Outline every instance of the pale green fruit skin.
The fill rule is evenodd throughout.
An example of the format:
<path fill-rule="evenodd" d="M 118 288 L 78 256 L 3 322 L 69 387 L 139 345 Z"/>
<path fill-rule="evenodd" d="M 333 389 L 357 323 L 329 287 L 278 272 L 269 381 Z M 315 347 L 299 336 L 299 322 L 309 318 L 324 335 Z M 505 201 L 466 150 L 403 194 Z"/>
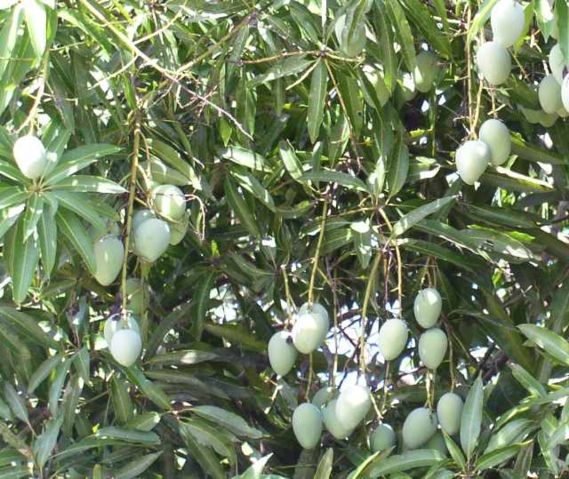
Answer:
<path fill-rule="evenodd" d="M 451 436 L 452 436 L 458 433 L 460 429 L 461 415 L 464 404 L 460 396 L 451 392 L 449 392 L 442 395 L 437 404 L 437 417 L 442 430 Z"/>
<path fill-rule="evenodd" d="M 142 316 L 147 308 L 148 294 L 147 288 L 145 288 L 141 280 L 137 278 L 128 278 L 126 282 L 127 308 L 139 316 Z"/>
<path fill-rule="evenodd" d="M 569 117 L 569 111 L 568 111 L 562 106 L 556 113 L 559 117 L 564 119 L 568 117 Z"/>
<path fill-rule="evenodd" d="M 481 126 L 479 133 L 479 139 L 485 143 L 486 143 L 490 150 L 490 161 L 492 165 L 497 166 L 504 164 L 509 158 L 511 151 L 511 140 L 509 131 L 505 124 L 499 120 L 495 119 L 487 119 Z"/>
<path fill-rule="evenodd" d="M 435 80 L 438 74 L 438 64 L 437 66 L 438 59 L 436 55 L 431 52 L 423 51 L 416 56 L 416 66 L 413 72 L 413 76 L 416 89 L 420 92 L 425 93 L 429 91 L 433 88 Z"/>
<path fill-rule="evenodd" d="M 188 230 L 189 225 L 189 221 L 187 215 L 183 215 L 185 216 L 178 222 L 170 223 L 171 236 L 170 241 L 170 245 L 174 246 L 180 243 L 184 238 Z"/>
<path fill-rule="evenodd" d="M 103 286 L 107 286 L 114 282 L 121 270 L 125 252 L 122 241 L 116 236 L 112 235 L 107 235 L 96 241 L 94 245 L 94 252 L 96 269 L 94 276 L 97 281 Z"/>
<path fill-rule="evenodd" d="M 551 49 L 549 56 L 549 64 L 552 74 L 560 85 L 563 81 L 563 72 L 565 65 L 562 52 L 558 43 Z"/>
<path fill-rule="evenodd" d="M 142 349 L 142 342 L 139 332 L 133 329 L 121 329 L 114 334 L 111 341 L 110 351 L 114 359 L 123 366 L 129 367 L 135 363 L 139 357 Z"/>
<path fill-rule="evenodd" d="M 290 333 L 283 331 L 279 331 L 272 336 L 268 344 L 268 356 L 271 367 L 279 376 L 284 376 L 290 372 L 297 358 L 297 351 L 292 343 Z"/>
<path fill-rule="evenodd" d="M 493 34 L 493 39 L 506 47 L 512 46 L 523 32 L 525 21 L 524 11 L 521 5 L 511 0 L 500 0 L 493 8 L 491 14 L 491 23 Z"/>
<path fill-rule="evenodd" d="M 419 356 L 424 365 L 430 369 L 436 369 L 442 362 L 446 354 L 448 343 L 447 335 L 440 328 L 431 328 L 422 334 L 419 339 Z"/>
<path fill-rule="evenodd" d="M 111 345 L 112 338 L 117 331 L 123 329 L 130 329 L 134 330 L 140 334 L 140 329 L 138 323 L 134 317 L 130 315 L 127 317 L 126 324 L 122 321 L 110 318 L 105 321 L 104 330 L 104 337 L 108 347 Z"/>
<path fill-rule="evenodd" d="M 169 226 L 165 221 L 155 218 L 150 218 L 140 224 L 134 231 L 134 246 L 135 253 L 144 259 L 149 262 L 154 262 L 165 252 L 169 245 L 171 235 Z"/>
<path fill-rule="evenodd" d="M 500 85 L 508 80 L 511 70 L 511 59 L 510 55 L 504 46 L 494 41 L 490 41 L 481 45 L 477 52 L 476 61 L 479 71 L 486 81 L 490 84 L 496 86 Z"/>
<path fill-rule="evenodd" d="M 317 391 L 312 398 L 311 402 L 320 409 L 327 403 L 332 399 L 333 399 L 336 394 L 336 389 L 331 387 L 323 387 Z"/>
<path fill-rule="evenodd" d="M 380 353 L 387 362 L 397 358 L 402 352 L 404 350 L 408 340 L 408 328 L 405 322 L 399 319 L 389 319 L 381 327 L 378 334 L 378 345 Z"/>
<path fill-rule="evenodd" d="M 324 407 L 322 411 L 323 421 L 326 428 L 336 439 L 345 439 L 352 433 L 352 429 L 345 428 L 338 420 L 336 407 L 337 403 L 337 400 L 332 400 Z"/>
<path fill-rule="evenodd" d="M 435 325 L 439 317 L 442 310 L 442 300 L 438 291 L 434 288 L 426 288 L 419 291 L 414 300 L 414 315 L 417 322 L 423 328 L 427 329 Z"/>
<path fill-rule="evenodd" d="M 409 449 L 416 449 L 422 446 L 435 434 L 437 426 L 437 418 L 435 413 L 424 407 L 420 407 L 415 409 L 408 415 L 403 424 L 402 435 L 404 445 Z"/>
<path fill-rule="evenodd" d="M 491 154 L 490 149 L 485 142 L 478 140 L 471 140 L 466 142 L 458 148 L 455 156 L 457 171 L 463 182 L 469 185 L 473 185 L 482 175 L 486 169 L 490 161 Z"/>
<path fill-rule="evenodd" d="M 325 337 L 328 331 L 329 325 L 328 321 L 322 315 L 315 313 L 305 313 L 299 315 L 293 327 L 292 332 L 293 341 L 294 345 L 298 351 L 304 354 L 308 354 L 314 351 L 320 347 L 323 341 L 322 338 Z"/>
<path fill-rule="evenodd" d="M 354 385 L 341 391 L 336 404 L 336 416 L 341 425 L 348 429 L 354 429 L 365 417 L 371 406 L 371 398 L 369 388 L 358 385 Z"/>
<path fill-rule="evenodd" d="M 431 449 L 440 452 L 444 457 L 448 456 L 448 452 L 443 434 L 440 432 L 436 432 L 427 442 L 423 447 L 425 449 Z"/>
<path fill-rule="evenodd" d="M 27 135 L 19 138 L 14 143 L 12 152 L 15 161 L 22 174 L 28 178 L 33 180 L 42 176 L 46 169 L 48 162 L 46 149 L 40 139 L 32 135 Z"/>
<path fill-rule="evenodd" d="M 385 450 L 395 446 L 396 442 L 396 436 L 394 431 L 392 427 L 388 424 L 383 423 L 378 425 L 376 429 L 372 433 L 370 437 L 370 448 L 373 452 L 377 452 Z"/>
<path fill-rule="evenodd" d="M 327 311 L 323 305 L 319 303 L 313 303 L 311 308 L 308 303 L 304 303 L 299 309 L 299 314 L 303 314 L 311 312 L 320 316 L 322 323 L 322 334 L 320 339 L 320 343 L 323 343 L 325 340 L 330 327 L 330 323 L 329 316 Z"/>
<path fill-rule="evenodd" d="M 377 69 L 366 65 L 363 69 L 364 74 L 368 80 L 373 86 L 378 100 L 381 106 L 384 106 L 390 98 L 390 93 L 385 84 L 382 73 Z"/>
<path fill-rule="evenodd" d="M 106 223 L 104 228 L 100 228 L 93 226 L 89 228 L 89 234 L 91 238 L 94 242 L 105 236 L 110 234 L 112 235 L 119 236 L 121 231 L 119 225 L 114 221 L 110 220 L 106 222 Z"/>
<path fill-rule="evenodd" d="M 569 73 L 564 79 L 562 84 L 561 91 L 562 105 L 565 109 L 565 110 L 569 111 Z"/>
<path fill-rule="evenodd" d="M 553 75 L 547 75 L 541 81 L 538 88 L 538 96 L 541 108 L 547 113 L 550 114 L 557 113 L 558 110 L 563 107 L 561 96 L 561 87 Z"/>
<path fill-rule="evenodd" d="M 538 120 L 539 124 L 546 128 L 553 126 L 559 117 L 556 113 L 552 114 L 548 114 L 543 111 L 540 110 L 538 114 Z"/>
<path fill-rule="evenodd" d="M 186 200 L 184 194 L 181 189 L 173 185 L 160 185 L 153 188 L 151 194 L 154 208 L 159 215 L 170 220 L 175 221 L 182 219 L 186 210 Z"/>
<path fill-rule="evenodd" d="M 323 426 L 323 421 L 321 412 L 317 407 L 310 403 L 303 403 L 297 407 L 294 411 L 292 419 L 293 430 L 296 438 L 300 445 L 305 449 L 312 449 L 319 444 Z"/>
<path fill-rule="evenodd" d="M 132 219 L 132 231 L 136 231 L 141 224 L 148 219 L 155 218 L 155 214 L 149 209 L 140 209 L 135 212 Z"/>
<path fill-rule="evenodd" d="M 400 81 L 400 85 L 402 90 L 402 96 L 404 101 L 407 102 L 412 100 L 416 97 L 417 93 L 417 89 L 412 74 L 408 73 L 404 73 Z"/>

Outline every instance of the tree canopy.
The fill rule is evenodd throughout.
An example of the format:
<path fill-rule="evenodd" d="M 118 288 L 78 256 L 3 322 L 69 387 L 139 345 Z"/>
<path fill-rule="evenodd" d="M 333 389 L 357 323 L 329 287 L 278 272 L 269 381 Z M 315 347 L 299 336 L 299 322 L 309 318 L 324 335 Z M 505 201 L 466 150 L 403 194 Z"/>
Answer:
<path fill-rule="evenodd" d="M 147 478 L 491 478 L 560 477 L 568 473 L 569 259 L 569 75 L 569 6 L 565 0 L 431 0 L 170 0 L 166 1 L 66 0 L 3 0 L 0 11 L 0 478 Z"/>

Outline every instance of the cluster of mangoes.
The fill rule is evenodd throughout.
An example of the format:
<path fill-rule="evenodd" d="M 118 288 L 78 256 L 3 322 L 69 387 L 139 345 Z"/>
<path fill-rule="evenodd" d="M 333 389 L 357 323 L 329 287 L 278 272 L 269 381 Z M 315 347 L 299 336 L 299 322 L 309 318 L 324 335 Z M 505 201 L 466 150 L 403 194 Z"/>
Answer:
<path fill-rule="evenodd" d="M 341 388 L 340 392 L 330 387 L 321 388 L 314 396 L 311 402 L 304 402 L 295 408 L 292 418 L 293 431 L 300 445 L 307 450 L 318 446 L 324 427 L 335 439 L 346 439 L 366 417 L 372 405 L 372 393 L 366 385 L 355 384 Z M 318 349 L 325 341 L 330 325 L 328 313 L 322 305 L 304 303 L 290 332 L 281 331 L 274 334 L 267 345 L 270 365 L 279 376 L 284 376 L 292 370 L 299 352 L 309 354 Z M 406 419 L 402 428 L 403 448 L 414 449 L 424 446 L 442 448 L 444 441 L 441 435 L 436 435 L 438 425 L 449 435 L 455 435 L 459 430 L 463 401 L 455 392 L 448 392 L 439 399 L 436 412 L 424 407 L 413 410 Z M 436 288 L 426 288 L 418 292 L 414 302 L 414 315 L 419 326 L 425 330 L 420 336 L 418 342 L 419 359 L 428 369 L 435 370 L 440 366 L 447 352 L 448 340 L 444 331 L 436 326 L 442 310 L 442 299 Z M 409 332 L 406 322 L 400 319 L 388 319 L 380 328 L 378 338 L 378 348 L 385 361 L 391 361 L 403 354 L 409 339 Z M 392 426 L 381 422 L 369 437 L 370 447 L 374 452 L 395 447 L 396 436 Z"/>

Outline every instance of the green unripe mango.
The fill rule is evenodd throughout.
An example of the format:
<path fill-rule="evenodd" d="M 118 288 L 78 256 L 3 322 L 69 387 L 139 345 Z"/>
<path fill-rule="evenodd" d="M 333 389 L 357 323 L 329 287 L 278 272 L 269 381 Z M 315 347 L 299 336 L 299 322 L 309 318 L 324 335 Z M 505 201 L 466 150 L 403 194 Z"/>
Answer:
<path fill-rule="evenodd" d="M 436 369 L 442 362 L 446 354 L 448 343 L 447 335 L 440 328 L 431 328 L 422 334 L 419 339 L 419 356 L 424 365 L 430 369 Z"/>
<path fill-rule="evenodd" d="M 155 218 L 155 213 L 149 209 L 144 208 L 136 211 L 133 216 L 132 221 L 132 228 L 133 232 L 136 231 L 141 224 L 148 219 Z"/>
<path fill-rule="evenodd" d="M 393 429 L 389 424 L 381 423 L 376 428 L 372 433 L 370 437 L 370 448 L 373 452 L 377 452 L 385 450 L 395 446 L 396 442 L 396 438 L 395 433 Z"/>
<path fill-rule="evenodd" d="M 110 351 L 114 359 L 123 366 L 129 367 L 135 363 L 139 357 L 142 349 L 142 343 L 140 333 L 133 329 L 121 329 L 114 334 L 111 341 Z"/>
<path fill-rule="evenodd" d="M 562 105 L 565 110 L 569 111 L 569 74 L 567 74 L 564 79 L 561 86 L 561 91 Z"/>
<path fill-rule="evenodd" d="M 371 397 L 368 387 L 357 385 L 353 385 L 342 390 L 337 400 L 336 407 L 336 415 L 338 420 L 342 426 L 349 430 L 354 429 L 365 417 L 371 406 Z"/>
<path fill-rule="evenodd" d="M 513 45 L 523 32 L 525 20 L 524 10 L 522 6 L 513 0 L 499 0 L 492 9 L 491 14 L 491 24 L 493 35 L 493 39 L 505 47 L 509 47 Z"/>
<path fill-rule="evenodd" d="M 119 330 L 124 329 L 132 329 L 140 333 L 140 329 L 138 323 L 135 318 L 131 315 L 127 316 L 126 323 L 117 315 L 116 316 L 108 318 L 105 322 L 103 334 L 108 347 L 110 347 L 113 335 Z"/>
<path fill-rule="evenodd" d="M 114 282 L 121 270 L 124 258 L 124 247 L 122 241 L 116 236 L 112 235 L 108 235 L 101 238 L 95 242 L 94 246 L 95 266 L 95 278 L 102 286 L 107 286 Z"/>
<path fill-rule="evenodd" d="M 511 152 L 511 140 L 509 130 L 500 120 L 494 119 L 487 119 L 481 126 L 479 133 L 479 139 L 485 143 L 486 143 L 490 150 L 490 161 L 492 165 L 497 166 L 501 165 L 507 161 Z"/>
<path fill-rule="evenodd" d="M 174 222 L 169 223 L 171 234 L 170 241 L 170 245 L 174 246 L 180 243 L 184 238 L 188 230 L 189 224 L 189 220 L 187 212 L 186 212 L 180 221 Z"/>
<path fill-rule="evenodd" d="M 465 142 L 457 149 L 455 158 L 456 162 L 457 172 L 464 183 L 472 185 L 480 178 L 486 169 L 491 159 L 491 150 L 485 142 L 478 140 L 471 140 Z"/>
<path fill-rule="evenodd" d="M 337 400 L 334 399 L 327 404 L 322 411 L 323 421 L 326 428 L 336 439 L 344 439 L 348 437 L 352 432 L 352 430 L 347 428 L 340 423 L 337 416 L 337 409 L 336 411 Z"/>
<path fill-rule="evenodd" d="M 416 296 L 414 302 L 414 315 L 416 320 L 421 327 L 427 329 L 435 325 L 440 315 L 442 308 L 442 300 L 440 295 L 436 288 L 426 288 L 419 291 Z"/>
<path fill-rule="evenodd" d="M 320 347 L 329 329 L 329 321 L 320 314 L 314 313 L 303 313 L 298 316 L 293 327 L 292 332 L 293 341 L 294 345 L 298 351 L 304 354 L 308 354 L 314 351 Z"/>
<path fill-rule="evenodd" d="M 427 442 L 423 447 L 425 449 L 430 449 L 434 450 L 438 452 L 443 456 L 448 456 L 448 451 L 446 446 L 446 442 L 442 433 L 437 431 Z"/>
<path fill-rule="evenodd" d="M 314 303 L 310 306 L 308 302 L 302 305 L 299 309 L 299 314 L 312 313 L 320 316 L 322 323 L 322 334 L 320 340 L 321 344 L 325 341 L 328 331 L 329 333 L 330 324 L 329 315 L 326 309 L 322 304 L 318 303 Z"/>
<path fill-rule="evenodd" d="M 422 446 L 435 434 L 437 426 L 437 418 L 435 413 L 424 407 L 420 407 L 415 409 L 408 415 L 403 424 L 402 435 L 404 445 L 409 449 L 416 449 Z"/>
<path fill-rule="evenodd" d="M 408 329 L 406 324 L 403 320 L 397 319 L 388 319 L 381 327 L 378 334 L 378 347 L 381 354 L 386 361 L 390 361 L 397 358 L 405 348 L 408 338 Z"/>
<path fill-rule="evenodd" d="M 459 395 L 449 392 L 442 395 L 437 404 L 437 417 L 442 430 L 451 436 L 457 434 L 460 429 L 461 415 L 464 404 L 462 399 Z"/>
<path fill-rule="evenodd" d="M 563 107 L 561 91 L 561 86 L 553 75 L 546 75 L 541 81 L 538 88 L 538 95 L 540 106 L 546 113 L 551 114 L 557 113 L 557 111 Z"/>
<path fill-rule="evenodd" d="M 140 279 L 136 278 L 128 278 L 126 282 L 127 306 L 128 309 L 138 316 L 142 316 L 146 310 L 148 303 L 149 294 L 148 290 Z"/>
<path fill-rule="evenodd" d="M 548 57 L 550 70 L 551 70 L 552 74 L 560 85 L 563 81 L 564 75 L 564 71 L 566 67 L 562 51 L 559 44 L 555 44 L 551 49 Z"/>
<path fill-rule="evenodd" d="M 320 409 L 327 403 L 332 399 L 333 399 L 336 394 L 336 389 L 331 387 L 323 387 L 317 391 L 312 398 L 311 402 Z"/>
<path fill-rule="evenodd" d="M 183 218 L 186 211 L 186 199 L 181 189 L 173 185 L 160 185 L 153 188 L 151 192 L 151 197 L 155 211 L 161 216 L 172 221 L 177 221 Z"/>
<path fill-rule="evenodd" d="M 43 144 L 40 139 L 32 135 L 28 135 L 18 138 L 14 143 L 12 151 L 14 159 L 18 167 L 24 176 L 33 180 L 41 177 L 44 173 L 48 164 L 47 152 Z"/>
<path fill-rule="evenodd" d="M 297 351 L 292 343 L 292 338 L 289 332 L 285 331 L 279 331 L 272 336 L 268 344 L 268 356 L 271 367 L 279 376 L 285 376 L 292 369 L 297 357 Z"/>
<path fill-rule="evenodd" d="M 401 77 L 398 82 L 401 88 L 402 96 L 404 103 L 412 100 L 417 96 L 417 91 L 413 76 L 411 73 L 405 72 Z"/>
<path fill-rule="evenodd" d="M 150 218 L 140 224 L 134 231 L 134 249 L 135 253 L 144 259 L 149 262 L 154 262 L 165 252 L 169 245 L 171 235 L 169 226 L 165 221 L 155 218 Z"/>
<path fill-rule="evenodd" d="M 416 57 L 416 65 L 413 74 L 416 89 L 420 92 L 425 93 L 431 90 L 433 86 L 439 71 L 438 64 L 438 59 L 436 55 L 428 51 L 421 51 Z"/>
<path fill-rule="evenodd" d="M 509 53 L 505 47 L 499 43 L 494 41 L 490 41 L 482 44 L 477 51 L 476 62 L 480 73 L 488 83 L 495 86 L 503 84 L 509 77 L 511 70 L 511 58 Z"/>
<path fill-rule="evenodd" d="M 293 430 L 297 440 L 304 449 L 312 449 L 317 446 L 320 441 L 320 439 L 323 427 L 323 421 L 321 412 L 317 407 L 310 403 L 304 403 L 295 408 L 292 419 Z"/>
<path fill-rule="evenodd" d="M 390 93 L 386 86 L 384 81 L 382 72 L 378 69 L 369 65 L 365 65 L 363 68 L 363 72 L 366 78 L 370 83 L 373 86 L 377 99 L 382 107 L 386 104 L 390 97 Z M 363 90 L 364 96 L 370 105 L 374 106 L 374 102 L 372 99 L 365 96 L 365 90 Z"/>

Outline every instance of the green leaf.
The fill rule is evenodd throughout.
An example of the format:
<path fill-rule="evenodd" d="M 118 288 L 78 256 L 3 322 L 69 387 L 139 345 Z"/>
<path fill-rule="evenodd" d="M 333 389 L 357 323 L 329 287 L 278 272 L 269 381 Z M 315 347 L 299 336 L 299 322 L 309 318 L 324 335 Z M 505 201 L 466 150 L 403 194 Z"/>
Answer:
<path fill-rule="evenodd" d="M 59 190 L 66 190 L 76 192 L 83 192 L 81 193 L 89 192 L 109 194 L 121 194 L 126 192 L 127 190 L 115 182 L 105 178 L 93 176 L 79 175 L 75 175 L 59 182 L 54 186 Z"/>
<path fill-rule="evenodd" d="M 257 222 L 253 214 L 248 207 L 247 203 L 241 193 L 240 194 L 230 177 L 226 175 L 224 186 L 227 202 L 241 223 L 247 230 L 251 234 L 256 237 L 262 236 L 257 226 Z"/>
<path fill-rule="evenodd" d="M 9 63 L 12 58 L 12 53 L 17 42 L 19 29 L 23 18 L 21 5 L 16 5 L 11 11 L 0 32 L 0 78 L 3 76 Z"/>
<path fill-rule="evenodd" d="M 27 406 L 24 399 L 15 389 L 11 384 L 6 382 L 3 389 L 5 398 L 9 405 L 14 415 L 19 419 L 24 422 L 29 424 L 29 418 Z"/>
<path fill-rule="evenodd" d="M 527 390 L 532 394 L 541 397 L 546 395 L 546 391 L 543 385 L 536 379 L 527 371 L 523 368 L 517 364 L 511 363 L 509 365 L 516 380 Z"/>
<path fill-rule="evenodd" d="M 50 457 L 57 443 L 57 441 L 62 424 L 64 418 L 61 417 L 57 418 L 53 418 L 47 422 L 43 431 L 34 441 L 32 451 L 33 451 L 36 464 L 42 469 Z"/>
<path fill-rule="evenodd" d="M 49 410 L 54 417 L 57 416 L 59 410 L 62 391 L 66 379 L 72 362 L 72 358 L 68 358 L 57 367 L 54 377 L 49 389 L 48 399 L 48 404 Z"/>
<path fill-rule="evenodd" d="M 410 228 L 426 217 L 440 210 L 444 206 L 448 204 L 456 198 L 453 196 L 447 196 L 421 206 L 408 213 L 395 223 L 393 227 L 392 235 L 396 237 L 401 235 Z"/>
<path fill-rule="evenodd" d="M 522 418 L 518 419 L 515 419 L 508 422 L 497 431 L 493 431 L 487 446 L 483 454 L 485 455 L 493 451 L 509 446 L 515 442 L 521 442 L 534 426 L 532 421 Z"/>
<path fill-rule="evenodd" d="M 268 462 L 272 457 L 274 453 L 271 453 L 259 459 L 242 474 L 233 478 L 234 479 L 281 479 L 281 476 L 267 475 L 262 474 Z"/>
<path fill-rule="evenodd" d="M 10 272 L 12 276 L 12 293 L 14 301 L 19 304 L 25 300 L 29 289 L 32 283 L 39 259 L 39 246 L 36 238 L 31 237 L 28 241 L 24 242 L 24 227 L 21 221 L 16 226 L 16 231 L 14 235 L 14 241 L 11 246 L 10 268 Z"/>
<path fill-rule="evenodd" d="M 446 446 L 451 456 L 456 463 L 462 471 L 466 471 L 466 460 L 463 453 L 453 439 L 445 433 L 443 431 L 443 434 Z"/>
<path fill-rule="evenodd" d="M 385 458 L 377 464 L 373 463 L 364 477 L 376 478 L 385 476 L 392 473 L 398 472 L 402 472 L 419 468 L 428 467 L 443 461 L 445 458 L 440 452 L 435 450 L 420 449 L 405 452 L 399 455 L 395 455 Z"/>
<path fill-rule="evenodd" d="M 47 24 L 46 9 L 45 5 L 37 0 L 26 0 L 22 3 L 24 11 L 25 20 L 32 43 L 37 58 L 41 58 L 46 48 L 46 32 Z"/>
<path fill-rule="evenodd" d="M 44 332 L 44 331 L 38 324 L 36 319 L 32 316 L 8 306 L 0 305 L 0 319 L 1 319 L 7 322 L 17 330 L 25 337 L 43 346 L 54 348 L 54 349 L 58 347 L 58 343 Z"/>
<path fill-rule="evenodd" d="M 50 199 L 58 204 L 62 208 L 69 210 L 90 223 L 96 230 L 105 230 L 106 224 L 99 214 L 93 203 L 87 198 L 79 193 L 64 191 L 56 191 L 58 190 L 46 194 L 46 198 Z"/>
<path fill-rule="evenodd" d="M 294 180 L 301 182 L 301 178 L 303 174 L 303 170 L 302 165 L 291 144 L 287 141 L 282 140 L 279 144 L 279 151 L 280 157 L 287 171 Z"/>
<path fill-rule="evenodd" d="M 40 365 L 34 372 L 30 378 L 27 390 L 28 394 L 32 394 L 36 389 L 50 374 L 62 361 L 61 355 L 57 354 L 56 355 L 49 357 L 40 364 Z"/>
<path fill-rule="evenodd" d="M 144 431 L 150 431 L 160 422 L 161 418 L 160 414 L 153 412 L 147 412 L 138 414 L 126 423 L 125 426 L 128 429 L 134 429 Z"/>
<path fill-rule="evenodd" d="M 505 447 L 498 449 L 491 451 L 493 452 L 486 453 L 479 458 L 476 463 L 476 467 L 479 471 L 483 471 L 497 466 L 512 458 L 520 449 L 520 445 L 513 445 L 511 446 Z"/>
<path fill-rule="evenodd" d="M 416 55 L 414 45 L 415 44 L 412 32 L 404 11 L 398 1 L 386 1 L 385 3 L 391 22 L 390 22 L 396 33 L 399 46 L 400 46 L 404 62 L 408 71 L 413 73 L 416 63 Z"/>
<path fill-rule="evenodd" d="M 154 464 L 161 455 L 162 451 L 157 452 L 138 457 L 114 472 L 114 479 L 134 479 L 139 477 Z"/>
<path fill-rule="evenodd" d="M 192 412 L 202 417 L 211 421 L 216 424 L 225 428 L 237 435 L 243 437 L 249 437 L 257 440 L 263 436 L 262 432 L 249 426 L 244 419 L 234 413 L 215 406 L 204 405 L 192 408 Z"/>
<path fill-rule="evenodd" d="M 215 455 L 209 447 L 203 446 L 196 441 L 193 436 L 185 429 L 180 429 L 181 435 L 187 447 L 190 454 L 198 463 L 206 475 L 210 476 L 215 479 L 224 479 L 227 477 L 224 471 Z"/>
<path fill-rule="evenodd" d="M 274 200 L 270 194 L 257 179 L 251 173 L 242 173 L 231 169 L 230 173 L 238 182 L 241 187 L 242 188 L 250 193 L 265 205 L 270 210 L 274 212 L 275 208 Z"/>
<path fill-rule="evenodd" d="M 124 370 L 129 380 L 136 385 L 139 390 L 151 401 L 163 410 L 170 410 L 170 400 L 164 391 L 145 377 L 142 371 L 138 367 L 134 366 Z"/>
<path fill-rule="evenodd" d="M 558 43 L 560 47 L 566 65 L 569 64 L 569 7 L 566 2 L 560 1 L 555 1 L 555 15 L 557 19 L 557 22 L 559 33 Z"/>
<path fill-rule="evenodd" d="M 66 178 L 87 167 L 99 159 L 119 152 L 121 149 L 113 145 L 103 144 L 95 144 L 85 145 L 68 151 L 63 154 L 58 164 L 51 173 L 46 176 L 45 183 L 49 185 L 55 185 Z"/>
<path fill-rule="evenodd" d="M 43 213 L 44 207 L 44 199 L 38 194 L 32 194 L 28 200 L 22 221 L 23 235 L 23 241 L 26 242 L 30 236 L 32 236 L 36 231 L 38 222 Z"/>
<path fill-rule="evenodd" d="M 386 178 L 389 189 L 389 196 L 392 197 L 396 195 L 402 188 L 406 181 L 409 169 L 409 153 L 407 147 L 404 143 L 402 137 L 398 136 L 394 147 L 389 156 L 387 167 L 387 173 Z"/>
<path fill-rule="evenodd" d="M 305 55 L 295 55 L 297 56 L 292 56 L 280 61 L 275 65 L 271 67 L 267 73 L 258 76 L 251 82 L 253 86 L 272 81 L 276 79 L 292 75 L 299 75 L 315 62 L 312 60 L 307 60 Z"/>
<path fill-rule="evenodd" d="M 309 137 L 314 144 L 317 140 L 324 115 L 324 109 L 327 93 L 327 84 L 328 80 L 325 60 L 319 59 L 312 73 L 311 79 L 310 92 L 308 100 L 307 120 Z"/>
<path fill-rule="evenodd" d="M 317 171 L 310 171 L 303 174 L 300 180 L 305 181 L 319 181 L 329 183 L 336 183 L 341 186 L 345 187 L 349 189 L 353 189 L 364 192 L 368 191 L 366 185 L 359 179 L 346 173 L 326 169 L 322 169 Z"/>
<path fill-rule="evenodd" d="M 194 440 L 202 446 L 210 447 L 214 449 L 216 453 L 222 457 L 227 458 L 231 464 L 237 464 L 237 459 L 234 447 L 232 443 L 235 437 L 220 430 L 216 427 L 200 419 L 192 418 L 179 424 L 180 432 L 183 438 L 189 435 L 193 436 Z"/>
<path fill-rule="evenodd" d="M 479 32 L 484 26 L 490 17 L 492 8 L 499 0 L 485 0 L 480 7 L 476 15 L 470 25 L 468 32 L 466 41 L 470 43 Z"/>
<path fill-rule="evenodd" d="M 466 455 L 469 461 L 478 442 L 481 429 L 484 397 L 484 391 L 481 377 L 478 377 L 472 386 L 466 399 L 461 416 L 460 435 L 460 441 L 462 448 Z"/>
<path fill-rule="evenodd" d="M 38 225 L 38 236 L 40 248 L 40 254 L 44 271 L 48 277 L 49 277 L 55 265 L 57 248 L 57 225 L 55 219 L 55 213 L 51 207 L 48 207 L 39 218 Z"/>
<path fill-rule="evenodd" d="M 56 219 L 59 231 L 61 231 L 66 238 L 80 255 L 91 273 L 94 274 L 96 268 L 93 247 L 93 243 L 87 232 L 85 227 L 81 223 L 78 217 L 74 213 L 59 210 L 56 215 Z"/>
<path fill-rule="evenodd" d="M 100 438 L 105 438 L 119 440 L 124 442 L 148 445 L 156 445 L 160 444 L 160 438 L 156 433 L 149 431 L 130 430 L 123 428 L 111 426 L 100 428 L 95 434 L 95 437 Z"/>
<path fill-rule="evenodd" d="M 552 357 L 562 364 L 569 365 L 569 342 L 559 335 L 546 328 L 531 324 L 522 324 L 517 326 L 525 336 L 542 349 L 548 355 Z"/>
<path fill-rule="evenodd" d="M 126 382 L 116 376 L 114 376 L 111 381 L 111 396 L 114 413 L 119 424 L 124 424 L 130 420 L 133 416 L 134 406 L 130 398 Z"/>
<path fill-rule="evenodd" d="M 328 479 L 331 477 L 333 464 L 334 453 L 333 448 L 328 448 L 319 463 L 315 474 L 313 479 Z"/>
<path fill-rule="evenodd" d="M 224 159 L 228 160 L 255 171 L 265 171 L 265 165 L 266 161 L 264 157 L 253 151 L 240 147 L 235 146 L 233 147 L 229 147 L 220 151 L 219 156 Z"/>
<path fill-rule="evenodd" d="M 5 209 L 24 202 L 29 197 L 29 193 L 19 187 L 15 186 L 9 186 L 11 187 L 0 188 L 0 211 Z"/>

